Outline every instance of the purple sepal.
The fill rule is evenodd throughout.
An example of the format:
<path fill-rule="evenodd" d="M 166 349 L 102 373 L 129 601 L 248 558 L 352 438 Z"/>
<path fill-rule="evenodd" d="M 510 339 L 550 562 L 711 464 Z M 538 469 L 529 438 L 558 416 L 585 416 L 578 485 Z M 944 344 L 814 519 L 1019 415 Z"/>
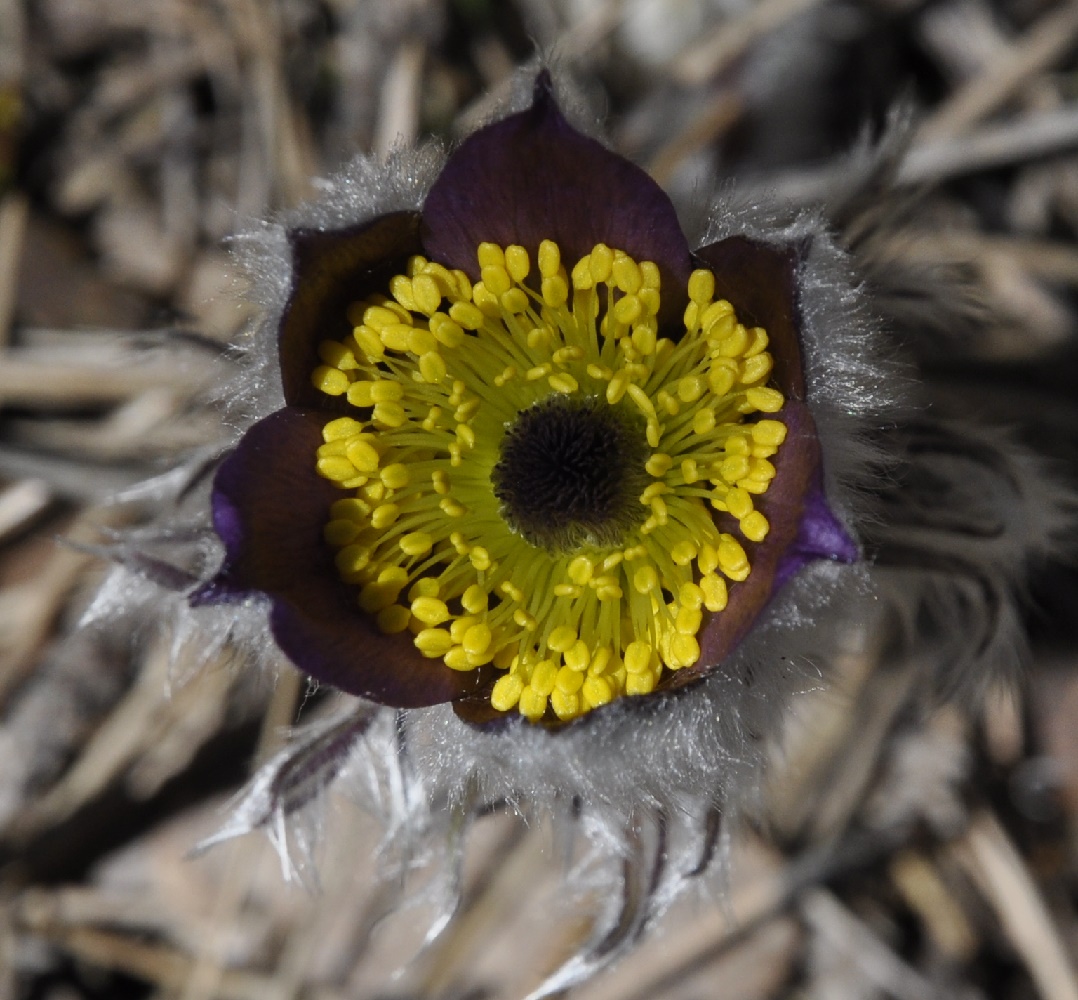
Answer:
<path fill-rule="evenodd" d="M 850 565 L 860 559 L 860 549 L 831 510 L 823 491 L 821 470 L 818 468 L 804 501 L 804 508 L 796 538 L 783 555 L 776 570 L 772 592 L 776 592 L 805 565 L 816 560 L 825 559 Z"/>
<path fill-rule="evenodd" d="M 572 128 L 555 103 L 549 74 L 544 71 L 537 77 L 532 107 L 473 133 L 450 158 L 428 195 L 423 208 L 423 243 L 430 257 L 478 279 L 477 248 L 481 242 L 522 245 L 534 254 L 544 238 L 558 242 L 567 270 L 599 242 L 624 251 L 638 260 L 652 260 L 660 267 L 665 319 L 678 317 L 685 304 L 685 288 L 692 266 L 690 251 L 668 196 L 642 169 Z"/>
<path fill-rule="evenodd" d="M 405 635 L 385 636 L 357 605 L 357 588 L 341 582 L 323 532 L 332 502 L 349 495 L 315 472 L 316 453 L 326 415 L 287 407 L 253 425 L 217 472 L 212 493 L 213 523 L 226 548 L 224 564 L 218 575 L 188 597 L 192 605 L 214 604 L 261 594 L 271 601 L 270 628 L 279 648 L 301 671 L 345 691 L 393 707 L 416 707 L 446 702 L 477 691 L 490 680 L 483 671 L 465 673 L 452 671 L 439 661 L 423 658 Z"/>
<path fill-rule="evenodd" d="M 380 216 L 368 222 L 337 230 L 298 229 L 288 233 L 293 255 L 292 290 L 280 322 L 278 344 L 283 391 L 287 405 L 322 409 L 328 412 L 345 412 L 344 397 L 329 397 L 312 386 L 311 373 L 320 363 L 317 346 L 325 339 L 342 339 L 352 330 L 345 315 L 349 304 L 374 292 L 385 293 L 390 279 L 402 270 L 409 256 L 420 252 L 420 218 L 417 212 L 403 211 Z"/>
<path fill-rule="evenodd" d="M 799 265 L 806 251 L 805 243 L 777 246 L 742 236 L 733 236 L 698 249 L 694 257 L 715 274 L 716 298 L 726 298 L 734 307 L 741 322 L 748 326 L 762 326 L 767 332 L 770 352 L 774 360 L 773 378 L 788 399 L 804 401 L 805 387 L 801 358 L 801 322 L 797 280 Z"/>

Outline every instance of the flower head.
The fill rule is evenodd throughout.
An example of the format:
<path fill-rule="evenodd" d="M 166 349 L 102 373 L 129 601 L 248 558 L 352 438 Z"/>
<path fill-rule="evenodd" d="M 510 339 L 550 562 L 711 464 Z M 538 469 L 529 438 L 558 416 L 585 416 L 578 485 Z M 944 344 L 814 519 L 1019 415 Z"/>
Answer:
<path fill-rule="evenodd" d="M 569 722 L 611 703 L 682 687 L 721 666 L 789 578 L 812 559 L 855 561 L 859 550 L 825 497 L 821 452 L 805 372 L 799 279 L 807 247 L 732 236 L 690 251 L 668 198 L 642 171 L 568 125 L 545 73 L 538 77 L 531 107 L 478 131 L 450 156 L 418 211 L 392 211 L 344 228 L 294 231 L 291 293 L 279 321 L 279 359 L 286 406 L 252 426 L 216 476 L 213 521 L 226 549 L 223 567 L 192 599 L 203 604 L 259 593 L 269 598 L 272 634 L 283 652 L 311 676 L 383 704 L 409 708 L 451 701 L 473 723 L 514 716 L 545 723 Z"/>

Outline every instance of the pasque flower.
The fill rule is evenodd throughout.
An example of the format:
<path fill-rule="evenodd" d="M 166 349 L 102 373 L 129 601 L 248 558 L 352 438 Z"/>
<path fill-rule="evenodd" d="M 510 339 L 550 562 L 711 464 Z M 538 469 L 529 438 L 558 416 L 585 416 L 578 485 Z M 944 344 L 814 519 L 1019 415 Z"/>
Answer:
<path fill-rule="evenodd" d="M 283 652 L 308 675 L 380 704 L 408 708 L 450 702 L 472 723 L 519 716 L 533 723 L 566 723 L 621 699 L 674 691 L 720 667 L 786 581 L 812 559 L 855 561 L 858 547 L 828 502 L 805 368 L 799 277 L 805 250 L 736 235 L 690 250 L 670 200 L 644 172 L 573 128 L 562 115 L 545 72 L 537 78 L 531 107 L 476 132 L 449 158 L 418 210 L 386 212 L 341 228 L 300 228 L 288 234 L 294 256 L 289 298 L 279 318 L 278 349 L 285 405 L 250 428 L 217 473 L 212 496 L 214 525 L 226 549 L 221 571 L 191 597 L 196 605 L 265 594 L 273 636 Z"/>
<path fill-rule="evenodd" d="M 915 653 L 927 690 L 967 690 L 1013 660 L 1020 643 L 1015 595 L 1029 561 L 1070 530 L 1069 494 L 1001 433 L 917 410 L 916 373 L 885 344 L 850 256 L 837 246 L 821 214 L 792 214 L 730 196 L 680 212 L 645 173 L 594 139 L 545 71 L 514 102 L 515 111 L 475 132 L 447 157 L 434 145 L 397 153 L 385 165 L 359 159 L 327 184 L 318 202 L 248 235 L 245 256 L 264 318 L 241 346 L 249 365 L 225 396 L 241 435 L 203 494 L 199 477 L 166 477 L 140 494 L 165 500 L 174 485 L 210 539 L 173 511 L 158 534 L 166 546 L 196 540 L 182 567 L 157 558 L 148 533 L 117 544 L 118 569 L 91 614 L 146 605 L 171 588 L 178 644 L 233 642 L 267 665 L 283 655 L 309 676 L 356 697 L 351 714 L 306 731 L 257 775 L 220 836 L 267 827 L 288 861 L 288 819 L 299 823 L 331 778 L 370 790 L 398 849 L 433 841 L 450 854 L 469 818 L 495 806 L 553 815 L 586 832 L 606 906 L 593 942 L 541 988 L 563 989 L 615 958 L 713 857 L 720 822 L 749 800 L 794 692 L 819 679 L 856 636 L 877 625 L 881 645 Z"/>

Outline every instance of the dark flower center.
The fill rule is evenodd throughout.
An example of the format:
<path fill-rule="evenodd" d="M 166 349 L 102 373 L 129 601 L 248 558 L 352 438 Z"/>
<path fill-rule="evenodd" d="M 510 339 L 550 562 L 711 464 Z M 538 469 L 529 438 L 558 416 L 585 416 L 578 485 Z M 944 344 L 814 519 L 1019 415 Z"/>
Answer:
<path fill-rule="evenodd" d="M 490 477 L 504 520 L 530 544 L 552 551 L 567 551 L 584 545 L 609 546 L 619 544 L 627 532 L 641 523 L 648 509 L 637 500 L 648 479 L 645 467 L 648 451 L 643 422 L 636 415 L 594 398 L 553 396 L 539 402 L 520 413 L 503 438 L 499 459 Z"/>

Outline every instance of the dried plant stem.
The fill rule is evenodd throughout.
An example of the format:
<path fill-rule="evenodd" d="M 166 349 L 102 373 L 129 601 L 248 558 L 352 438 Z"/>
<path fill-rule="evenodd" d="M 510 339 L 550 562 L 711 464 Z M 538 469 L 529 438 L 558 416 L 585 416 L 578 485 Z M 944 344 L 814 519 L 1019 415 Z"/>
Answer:
<path fill-rule="evenodd" d="M 823 0 L 763 0 L 749 6 L 736 18 L 724 22 L 708 37 L 694 44 L 679 56 L 672 67 L 672 75 L 677 82 L 686 87 L 698 87 L 715 78 L 754 43 L 789 20 L 823 2 Z"/>
<path fill-rule="evenodd" d="M 942 139 L 963 132 L 1002 106 L 1030 79 L 1060 59 L 1073 45 L 1078 35 L 1078 3 L 1068 0 L 1053 12 L 1040 18 L 1018 42 L 1003 61 L 994 63 L 965 84 L 942 103 L 917 132 L 918 142 Z"/>
<path fill-rule="evenodd" d="M 384 159 L 395 146 L 413 144 L 418 134 L 420 83 L 426 51 L 425 42 L 417 39 L 408 39 L 402 43 L 394 56 L 382 90 L 377 126 L 373 143 L 375 155 Z"/>
<path fill-rule="evenodd" d="M 994 815 L 982 811 L 973 817 L 966 835 L 955 846 L 955 855 L 981 887 L 1006 933 L 1025 962 L 1041 996 L 1046 1000 L 1078 1000 L 1078 980 L 1066 946 L 1029 871 L 1012 843 Z"/>
<path fill-rule="evenodd" d="M 971 134 L 935 137 L 918 132 L 918 140 L 899 168 L 898 181 L 904 184 L 926 184 L 940 181 L 954 176 L 1035 159 L 1078 147 L 1078 107 L 1073 106 L 1026 116 L 1013 122 L 986 128 Z"/>
<path fill-rule="evenodd" d="M 29 213 L 29 204 L 26 198 L 17 194 L 11 194 L 0 200 L 0 350 L 6 345 L 9 339 L 11 322 L 13 316 L 24 234 Z"/>

